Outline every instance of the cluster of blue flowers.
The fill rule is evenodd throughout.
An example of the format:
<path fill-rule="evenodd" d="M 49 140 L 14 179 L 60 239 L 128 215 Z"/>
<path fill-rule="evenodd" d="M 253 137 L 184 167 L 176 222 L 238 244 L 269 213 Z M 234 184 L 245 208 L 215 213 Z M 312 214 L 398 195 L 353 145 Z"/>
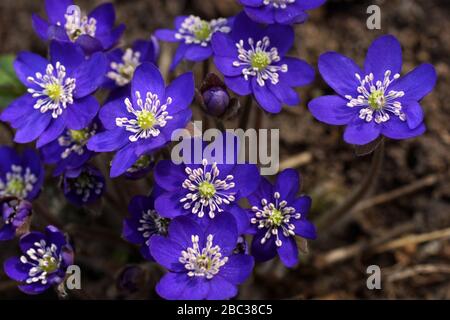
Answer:
<path fill-rule="evenodd" d="M 285 266 L 294 267 L 300 261 L 296 238 L 316 239 L 316 230 L 308 218 L 312 198 L 299 194 L 301 178 L 296 170 L 288 169 L 279 173 L 274 183 L 261 176 L 257 166 L 250 164 L 222 164 L 206 157 L 199 162 L 175 164 L 169 158 L 155 163 L 155 152 L 169 145 L 174 130 L 185 128 L 192 119 L 191 105 L 196 90 L 193 72 L 185 73 L 166 84 L 157 65 L 160 40 L 179 44 L 171 65 L 172 71 L 184 60 L 196 62 L 212 59 L 225 80 L 203 94 L 204 102 L 212 115 L 219 116 L 230 103 L 229 89 L 238 96 L 251 96 L 268 113 L 279 113 L 284 105 L 295 106 L 301 102 L 295 88 L 310 84 L 314 80 L 315 70 L 307 62 L 287 55 L 295 40 L 294 24 L 306 22 L 307 11 L 321 6 L 326 0 L 239 0 L 244 10 L 236 16 L 208 21 L 196 16 L 181 16 L 174 19 L 175 30 L 161 29 L 148 39 L 135 41 L 131 48 L 115 48 L 126 27 L 115 25 L 115 13 L 111 4 L 100 5 L 87 16 L 73 9 L 73 0 L 46 0 L 47 21 L 34 14 L 33 27 L 40 38 L 48 43 L 49 59 L 30 52 L 19 53 L 13 65 L 18 78 L 27 88 L 27 93 L 13 102 L 1 114 L 0 119 L 15 129 L 14 143 L 36 143 L 39 154 L 31 150 L 19 154 L 9 147 L 0 148 L 0 191 L 2 216 L 0 240 L 10 240 L 19 235 L 22 255 L 4 262 L 5 274 L 20 283 L 19 289 L 29 294 L 37 294 L 64 281 L 66 268 L 74 261 L 74 251 L 64 231 L 48 225 L 44 233 L 29 231 L 33 200 L 38 196 L 44 181 L 44 164 L 54 166 L 53 176 L 62 176 L 61 187 L 68 201 L 79 207 L 96 202 L 104 193 L 107 179 L 91 160 L 101 153 L 114 152 L 109 177 L 143 178 L 152 171 L 155 183 L 150 195 L 135 197 L 129 205 L 130 216 L 123 223 L 123 237 L 130 242 L 139 245 L 143 258 L 158 263 L 168 270 L 155 288 L 159 295 L 167 299 L 228 299 L 237 295 L 238 286 L 251 275 L 255 261 L 267 261 L 278 256 Z M 365 145 L 382 135 L 394 139 L 404 139 L 417 136 L 425 132 L 424 117 L 419 101 L 433 89 L 436 79 L 434 68 L 426 63 L 401 78 L 401 46 L 393 36 L 382 36 L 369 47 L 364 71 L 351 60 L 335 52 L 324 53 L 319 60 L 319 72 L 337 95 L 316 98 L 308 104 L 315 119 L 333 125 L 347 125 L 343 139 L 350 144 Z M 99 91 L 107 91 L 108 97 L 99 103 Z M 245 198 L 250 206 L 242 206 Z M 246 239 L 253 239 L 247 248 Z"/>

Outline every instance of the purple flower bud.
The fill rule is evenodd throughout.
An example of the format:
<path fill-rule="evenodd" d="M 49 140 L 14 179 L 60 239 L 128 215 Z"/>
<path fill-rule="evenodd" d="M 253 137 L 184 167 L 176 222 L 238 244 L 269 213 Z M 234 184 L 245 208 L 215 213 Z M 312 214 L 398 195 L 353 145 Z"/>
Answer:
<path fill-rule="evenodd" d="M 229 95 L 226 90 L 220 87 L 213 87 L 204 92 L 203 95 L 204 103 L 206 108 L 206 112 L 214 116 L 220 116 L 225 113 L 226 110 L 229 105 L 230 101 Z"/>
<path fill-rule="evenodd" d="M 140 284 L 142 284 L 145 279 L 145 275 L 141 267 L 135 265 L 131 265 L 123 268 L 120 272 L 117 278 L 117 285 L 118 289 L 125 292 L 132 293 L 139 291 Z"/>
<path fill-rule="evenodd" d="M 13 197 L 3 198 L 0 202 L 1 219 L 0 220 L 0 240 L 9 240 L 13 239 L 17 235 L 21 235 L 29 231 L 29 224 L 31 213 L 32 208 L 31 203 L 25 200 L 21 200 Z"/>

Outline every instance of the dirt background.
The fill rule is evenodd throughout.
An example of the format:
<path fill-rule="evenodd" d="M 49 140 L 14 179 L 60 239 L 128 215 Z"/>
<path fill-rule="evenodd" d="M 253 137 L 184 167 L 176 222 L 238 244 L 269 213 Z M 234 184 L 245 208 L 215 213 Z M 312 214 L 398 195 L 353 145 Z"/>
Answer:
<path fill-rule="evenodd" d="M 436 67 L 439 77 L 435 90 L 421 102 L 426 114 L 427 133 L 419 138 L 406 141 L 386 141 L 386 152 L 377 183 L 370 186 L 364 200 L 329 227 L 320 230 L 319 239 L 309 243 L 309 253 L 302 254 L 300 266 L 289 271 L 277 261 L 259 265 L 250 281 L 243 285 L 238 298 L 249 299 L 403 299 L 407 298 L 450 299 L 450 186 L 449 181 L 450 135 L 449 127 L 450 117 L 450 64 L 450 7 L 447 0 L 392 0 L 386 1 L 330 0 L 321 8 L 313 11 L 308 23 L 296 27 L 296 45 L 291 54 L 316 65 L 319 54 L 332 50 L 351 57 L 361 64 L 368 46 L 378 35 L 392 33 L 399 39 L 404 49 L 403 74 L 424 62 L 430 62 Z M 106 201 L 92 208 L 78 209 L 66 205 L 56 180 L 49 177 L 44 190 L 36 205 L 43 213 L 36 212 L 33 222 L 38 229 L 54 219 L 63 223 L 74 240 L 77 250 L 76 263 L 82 267 L 82 291 L 69 293 L 69 298 L 156 299 L 152 288 L 162 272 L 157 266 L 142 262 L 137 249 L 120 239 L 121 221 L 126 212 L 126 204 L 133 195 L 146 192 L 151 180 L 132 183 L 120 179 L 110 184 Z M 314 203 L 311 219 L 318 220 L 338 205 L 357 188 L 369 171 L 371 156 L 357 156 L 354 148 L 342 141 L 342 128 L 328 126 L 315 121 L 307 110 L 306 103 L 314 97 L 331 93 L 318 74 L 313 84 L 300 90 L 303 102 L 299 107 L 286 109 L 279 115 L 262 115 L 260 126 L 266 128 L 280 128 L 282 166 L 297 166 L 303 177 L 303 192 L 313 195 Z M 191 13 L 210 18 L 235 14 L 240 10 L 234 0 L 152 0 L 140 1 L 114 0 L 118 22 L 126 22 L 127 30 L 121 45 L 127 45 L 137 38 L 147 38 L 156 28 L 171 27 L 174 16 Z M 44 15 L 43 1 L 3 0 L 0 4 L 0 53 L 7 54 L 27 50 L 45 54 L 45 45 L 34 35 L 31 25 L 31 13 L 38 12 Z M 116 287 L 117 276 L 124 265 L 139 266 L 134 276 L 139 280 L 137 290 L 132 294 Z M 366 28 L 366 9 L 371 4 L 380 5 L 382 12 L 382 30 L 371 31 Z M 381 266 L 382 290 L 368 290 L 366 286 L 366 268 L 371 265 Z M 27 298 L 16 289 L 14 284 L 0 270 L 0 298 Z M 17 242 L 0 243 L 0 260 L 17 253 Z M 163 71 L 167 69 L 174 47 L 164 44 L 160 63 Z M 12 144 L 9 132 L 1 127 L 1 144 Z M 78 1 L 82 8 L 92 9 L 101 1 Z M 49 292 L 38 298 L 57 298 L 55 293 Z M 203 118 L 198 107 L 194 106 L 196 118 Z M 227 127 L 235 127 L 235 122 L 228 122 Z M 97 163 L 107 163 L 102 156 Z"/>

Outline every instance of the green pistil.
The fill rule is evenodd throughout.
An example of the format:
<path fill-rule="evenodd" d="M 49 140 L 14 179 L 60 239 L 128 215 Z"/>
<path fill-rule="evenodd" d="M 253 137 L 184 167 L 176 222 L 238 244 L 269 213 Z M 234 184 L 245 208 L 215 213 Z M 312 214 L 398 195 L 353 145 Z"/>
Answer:
<path fill-rule="evenodd" d="M 197 40 L 204 41 L 208 39 L 210 37 L 211 33 L 211 28 L 209 23 L 205 21 L 202 21 L 200 25 L 194 32 L 194 34 Z"/>
<path fill-rule="evenodd" d="M 253 68 L 255 68 L 259 71 L 264 70 L 271 62 L 269 57 L 267 53 L 263 52 L 256 52 L 251 58 L 251 64 Z"/>
<path fill-rule="evenodd" d="M 283 221 L 283 215 L 281 211 L 277 209 L 273 209 L 271 216 L 269 218 L 273 225 L 277 226 L 277 227 L 281 225 Z"/>
<path fill-rule="evenodd" d="M 197 257 L 197 261 L 196 261 L 199 267 L 202 267 L 208 270 L 211 268 L 212 264 L 211 259 L 209 258 L 205 255 L 201 255 Z"/>
<path fill-rule="evenodd" d="M 150 129 L 155 125 L 156 121 L 156 119 L 153 113 L 149 112 L 151 111 L 144 110 L 138 115 L 137 120 L 138 124 L 141 129 L 146 130 Z"/>
<path fill-rule="evenodd" d="M 378 110 L 382 109 L 385 103 L 385 99 L 383 91 L 377 90 L 371 93 L 368 99 L 368 103 L 371 108 L 377 110 Z"/>
<path fill-rule="evenodd" d="M 8 182 L 6 190 L 6 193 L 10 195 L 20 195 L 23 191 L 25 188 L 25 186 L 22 179 L 14 178 Z"/>
<path fill-rule="evenodd" d="M 58 269 L 58 264 L 55 258 L 50 256 L 42 258 L 39 263 L 41 269 L 49 274 L 50 273 L 52 273 Z"/>
<path fill-rule="evenodd" d="M 210 183 L 205 181 L 199 185 L 199 191 L 201 196 L 206 198 L 208 199 L 214 196 L 216 192 L 215 186 Z"/>
<path fill-rule="evenodd" d="M 72 140 L 78 143 L 81 143 L 88 139 L 88 132 L 85 130 L 70 130 L 69 133 Z"/>
<path fill-rule="evenodd" d="M 63 89 L 61 85 L 59 84 L 50 84 L 46 86 L 46 93 L 50 99 L 51 99 L 54 101 L 58 101 L 60 98 L 63 92 Z"/>
<path fill-rule="evenodd" d="M 149 156 L 142 156 L 135 162 L 134 166 L 138 168 L 145 168 L 149 166 L 151 161 Z"/>

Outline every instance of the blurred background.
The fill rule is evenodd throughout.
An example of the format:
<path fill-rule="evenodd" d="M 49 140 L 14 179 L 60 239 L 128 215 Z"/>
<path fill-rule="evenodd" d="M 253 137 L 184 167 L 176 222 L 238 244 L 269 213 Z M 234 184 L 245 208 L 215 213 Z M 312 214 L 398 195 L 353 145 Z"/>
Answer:
<path fill-rule="evenodd" d="M 309 21 L 296 27 L 297 36 L 294 48 L 290 55 L 300 57 L 316 67 L 319 55 L 330 50 L 339 52 L 362 64 L 367 47 L 377 36 L 389 33 L 395 35 L 403 46 L 403 75 L 425 61 L 435 65 L 439 78 L 435 90 L 422 101 L 428 129 L 425 135 L 408 141 L 386 141 L 386 151 L 377 181 L 366 189 L 364 198 L 330 225 L 319 228 L 319 238 L 302 246 L 301 262 L 297 268 L 289 270 L 276 261 L 258 265 L 252 278 L 241 287 L 239 298 L 244 299 L 450 299 L 450 187 L 449 178 L 450 142 L 450 32 L 450 8 L 448 0 L 370 0 L 328 0 L 324 6 L 311 12 Z M 47 211 L 45 218 L 35 211 L 35 228 L 41 228 L 54 218 L 66 224 L 77 249 L 76 260 L 82 271 L 82 291 L 69 293 L 69 298 L 148 299 L 158 298 L 152 289 L 164 270 L 143 261 L 137 249 L 120 238 L 122 218 L 127 215 L 127 204 L 133 195 L 147 193 L 152 183 L 150 178 L 135 183 L 119 179 L 108 185 L 110 191 L 102 203 L 89 208 L 77 209 L 67 204 L 59 188 L 59 181 L 49 175 L 37 205 Z M 356 189 L 369 171 L 371 156 L 358 156 L 356 150 L 342 140 L 343 129 L 317 122 L 308 112 L 306 104 L 314 97 L 332 93 L 317 73 L 316 82 L 300 90 L 303 104 L 294 108 L 286 108 L 278 115 L 261 115 L 261 128 L 280 128 L 281 167 L 296 167 L 303 176 L 302 192 L 312 195 L 314 204 L 309 218 L 317 222 L 341 203 Z M 115 0 L 117 23 L 126 23 L 127 29 L 121 45 L 128 46 L 137 38 L 148 38 L 156 28 L 172 28 L 174 16 L 193 13 L 207 19 L 236 14 L 240 9 L 235 0 Z M 4 107 L 21 87 L 4 80 L 10 58 L 4 56 L 26 50 L 46 55 L 46 47 L 32 31 L 31 13 L 45 15 L 43 0 L 0 1 L 0 52 L 1 56 L 0 106 Z M 0 270 L 0 298 L 29 298 L 19 292 L 11 281 Z M 382 30 L 368 30 L 366 8 L 372 4 L 381 6 Z M 381 267 L 381 290 L 370 290 L 366 287 L 367 269 L 371 264 Z M 18 253 L 17 242 L 0 243 L 0 261 Z M 161 69 L 166 72 L 175 48 L 169 44 L 162 44 Z M 5 124 L 0 124 L 0 145 L 12 145 L 11 132 Z M 80 1 L 76 3 L 88 12 L 104 1 Z M 194 104 L 195 118 L 203 118 L 200 108 Z M 50 291 L 38 298 L 57 298 L 56 294 Z M 237 125 L 227 121 L 226 126 L 231 128 Z M 190 66 L 183 65 L 178 72 Z"/>

